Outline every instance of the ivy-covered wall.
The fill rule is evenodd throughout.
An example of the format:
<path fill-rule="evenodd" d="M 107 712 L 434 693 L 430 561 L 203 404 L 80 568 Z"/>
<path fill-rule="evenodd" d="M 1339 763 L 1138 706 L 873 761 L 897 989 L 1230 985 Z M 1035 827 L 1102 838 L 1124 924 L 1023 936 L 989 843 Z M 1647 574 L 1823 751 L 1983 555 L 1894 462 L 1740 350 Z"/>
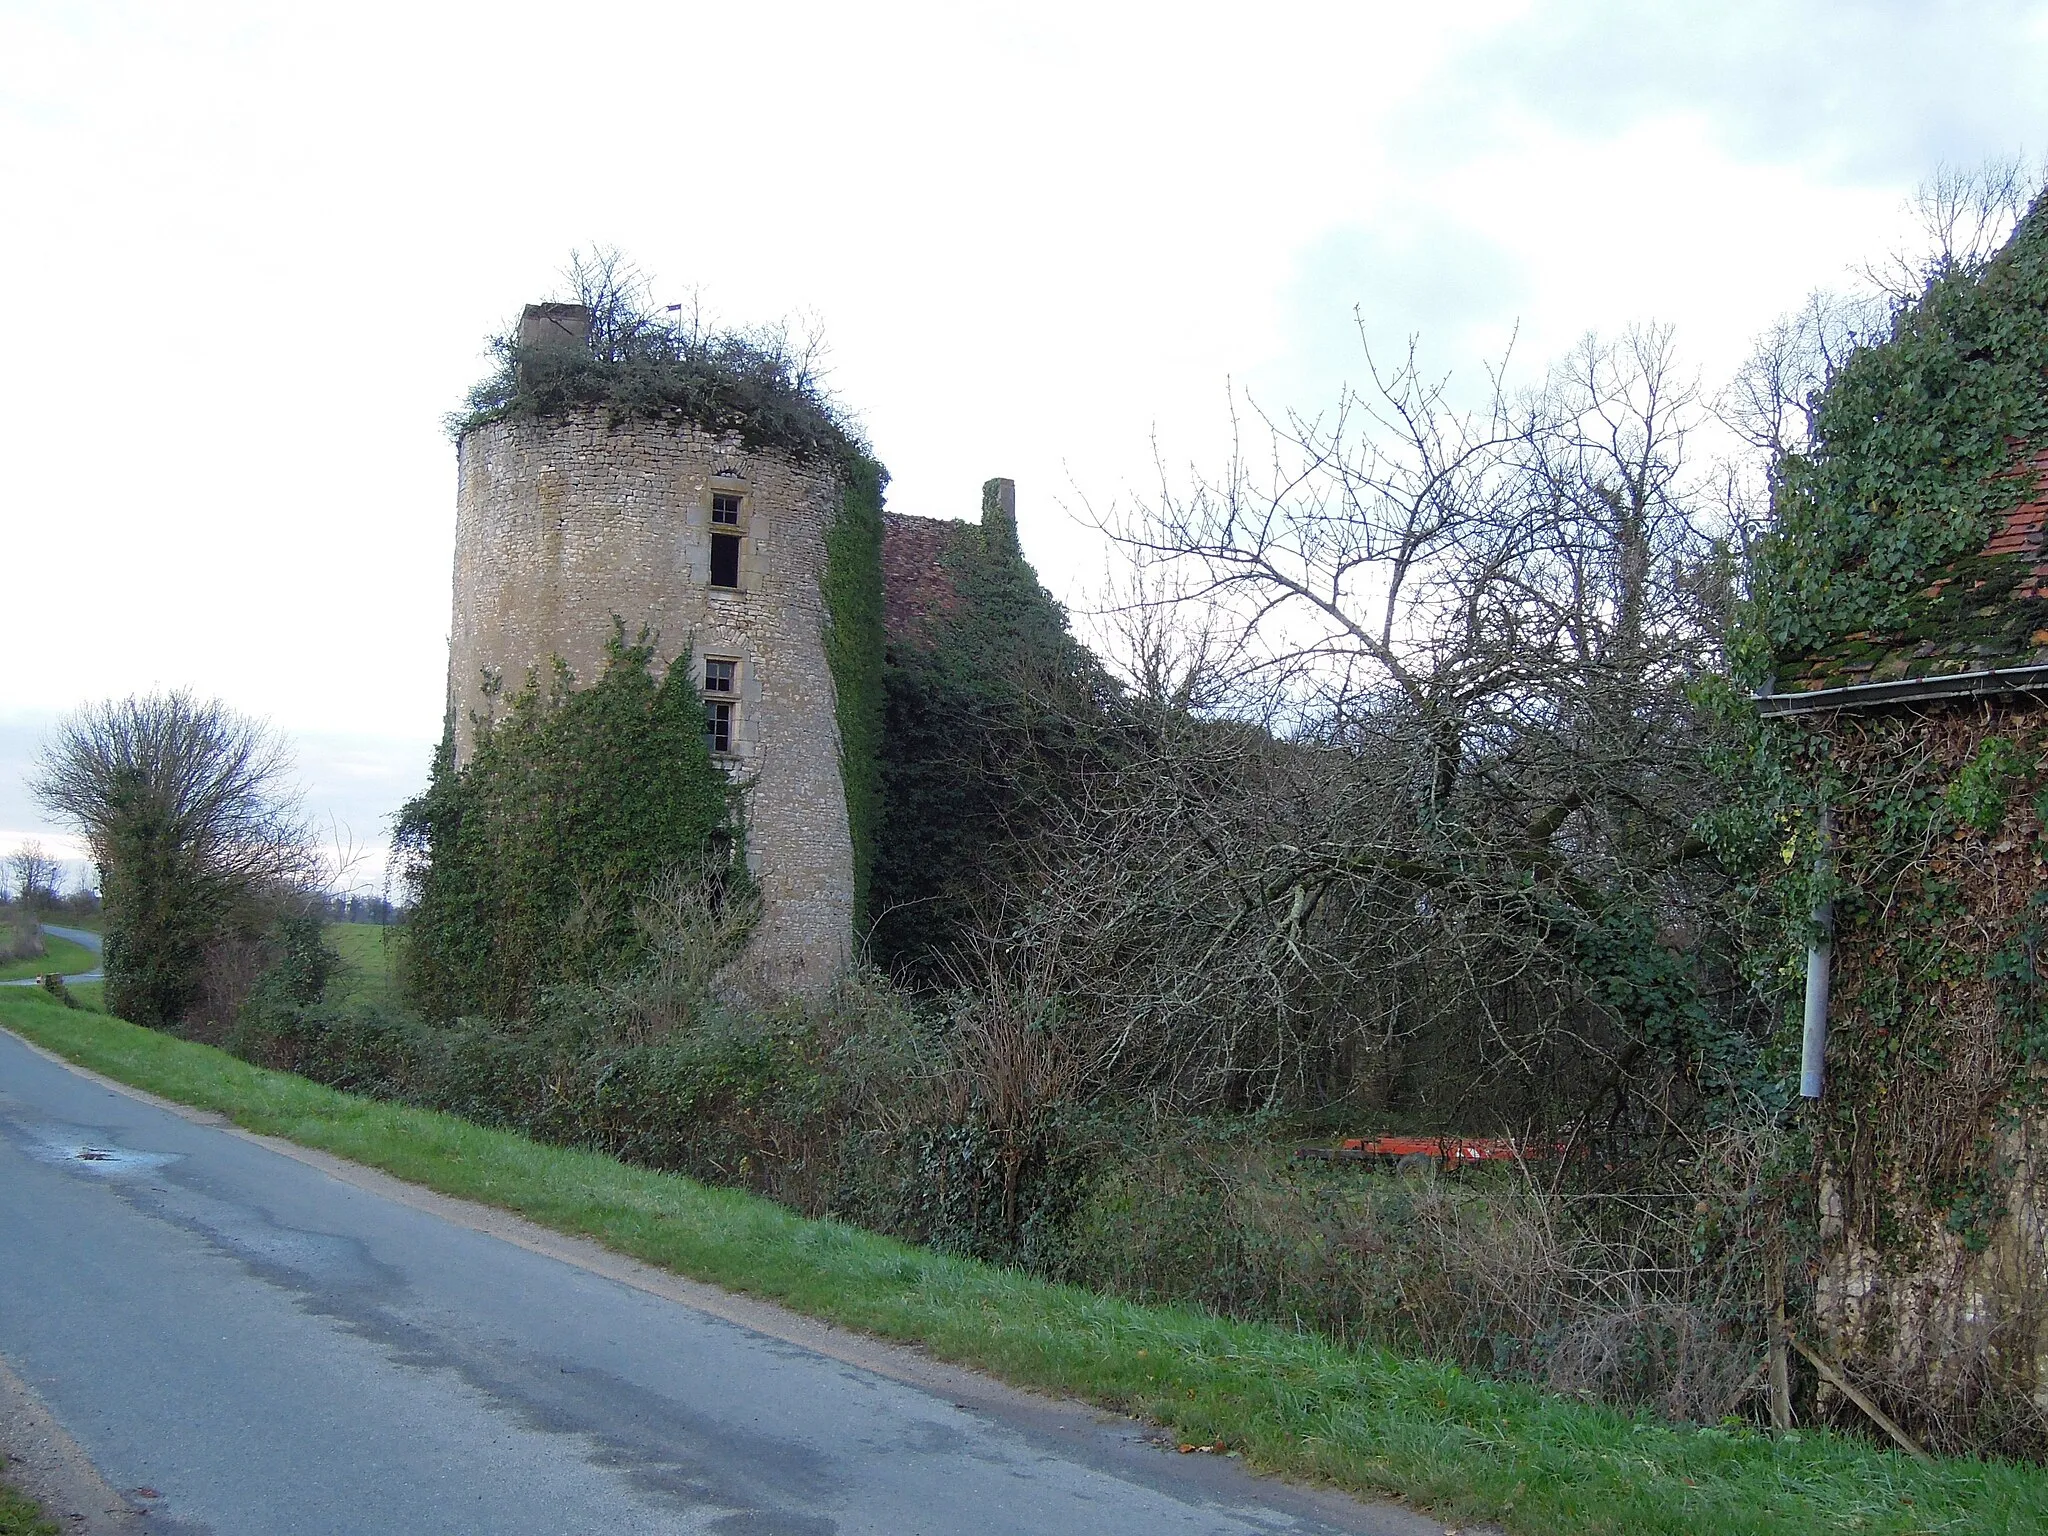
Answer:
<path fill-rule="evenodd" d="M 1788 824 L 1787 871 L 1819 870 L 1819 888 L 1802 894 L 1833 902 L 1835 929 L 1825 1095 L 1807 1111 L 1822 1245 L 1814 1301 L 1820 1333 L 1891 1413 L 1937 1443 L 1990 1445 L 2038 1455 L 2048 1436 L 2035 1396 L 2048 1390 L 2048 1193 L 2043 1190 L 2042 1138 L 2048 1127 L 2048 987 L 2041 966 L 2048 911 L 2048 715 L 2031 701 L 2013 700 L 1837 715 L 1786 732 L 1792 761 L 1814 793 L 1806 812 Z M 1830 856 L 1817 860 L 1820 804 L 1827 806 Z"/>
<path fill-rule="evenodd" d="M 838 515 L 827 535 L 823 591 L 827 623 L 825 648 L 834 686 L 843 779 L 854 872 L 853 924 L 855 933 L 864 931 L 883 812 L 881 752 L 885 705 L 884 663 L 883 502 L 887 471 L 864 453 L 847 461 Z"/>
<path fill-rule="evenodd" d="M 456 766 L 453 720 L 436 755 L 430 787 L 402 811 L 395 844 L 413 903 L 406 953 L 410 999 L 430 1017 L 521 1018 L 541 988 L 559 981 L 586 980 L 629 966 L 636 957 L 632 904 L 663 874 L 729 865 L 732 824 L 731 788 L 707 750 L 693 656 L 685 650 L 657 679 L 651 635 L 628 642 L 621 624 L 607 642 L 604 674 L 581 689 L 564 664 L 531 676 L 501 719 L 480 729 L 468 760 Z"/>
<path fill-rule="evenodd" d="M 1901 1422 L 1939 1446 L 1991 1445 L 2038 1455 L 2048 1430 L 2048 1214 L 2039 1161 L 2048 1079 L 2048 991 L 2041 966 L 2048 921 L 2048 713 L 2034 696 L 2010 695 L 1810 712 L 1761 722 L 1738 816 L 1752 816 L 1767 854 L 1757 892 L 1777 921 L 1758 946 L 1785 1005 L 1776 1058 L 1787 1075 L 1797 1055 L 1810 914 L 1832 902 L 1834 928 L 1824 1096 L 1792 1117 L 1807 1145 L 1820 1250 L 1811 1293 L 1815 1326 L 1860 1386 Z M 1737 651 L 1748 677 L 1781 693 L 1993 668 L 2033 659 L 2048 607 L 2032 590 L 2040 542 L 2012 516 L 2037 496 L 2048 431 L 2048 209 L 2036 205 L 1992 260 L 1939 271 L 1880 335 L 1855 350 L 1814 402 L 1812 446 L 1776 465 L 1775 524 L 1755 564 L 1755 601 Z"/>
<path fill-rule="evenodd" d="M 985 485 L 981 522 L 949 525 L 931 575 L 938 590 L 915 622 L 890 638 L 882 676 L 881 815 L 872 876 L 870 951 L 878 963 L 913 976 L 930 976 L 974 929 L 997 922 L 1003 901 L 1027 888 L 1036 840 L 1101 743 L 1103 676 L 1090 655 L 1068 632 L 1065 611 L 1043 588 L 1019 547 L 1008 481 Z"/>

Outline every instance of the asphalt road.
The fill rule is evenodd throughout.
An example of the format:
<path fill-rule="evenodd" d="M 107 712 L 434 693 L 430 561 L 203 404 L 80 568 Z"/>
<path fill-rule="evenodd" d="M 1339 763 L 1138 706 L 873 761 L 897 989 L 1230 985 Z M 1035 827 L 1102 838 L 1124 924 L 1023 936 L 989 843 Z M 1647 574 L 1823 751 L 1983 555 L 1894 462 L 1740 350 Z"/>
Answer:
<path fill-rule="evenodd" d="M 1134 1536 L 1291 1532 L 1411 1536 L 1444 1528 L 1395 1506 L 1370 1506 L 1253 1477 L 1225 1458 L 1177 1455 L 1152 1443 L 1143 1425 L 1015 1392 L 975 1375 L 671 1278 L 475 1206 L 461 1205 L 129 1095 L 68 1069 L 0 1031 L 0 1356 L 152 1532 L 225 1536 L 711 1532 L 765 1536 L 1111 1533 Z"/>
<path fill-rule="evenodd" d="M 47 924 L 40 925 L 44 933 L 68 940 L 88 950 L 96 957 L 101 954 L 103 941 L 100 935 L 87 930 Z M 103 969 L 96 965 L 89 971 L 64 975 L 64 981 L 89 982 L 103 980 Z M 0 982 L 0 985 L 36 985 L 32 977 L 9 982 Z"/>

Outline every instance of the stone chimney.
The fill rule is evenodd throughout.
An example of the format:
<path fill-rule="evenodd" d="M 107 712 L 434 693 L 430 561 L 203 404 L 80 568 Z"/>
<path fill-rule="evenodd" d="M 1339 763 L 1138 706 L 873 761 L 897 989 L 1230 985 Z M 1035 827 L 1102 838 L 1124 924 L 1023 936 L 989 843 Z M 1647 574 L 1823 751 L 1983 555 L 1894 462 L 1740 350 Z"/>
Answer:
<path fill-rule="evenodd" d="M 1014 481 L 1007 478 L 994 478 L 985 482 L 983 487 L 981 524 L 987 539 L 1012 554 L 1022 557 L 1016 522 L 1016 491 Z"/>
<path fill-rule="evenodd" d="M 586 305 L 572 303 L 549 302 L 525 305 L 519 321 L 517 338 L 520 348 L 535 350 L 563 348 L 583 349 L 587 346 L 592 311 Z"/>

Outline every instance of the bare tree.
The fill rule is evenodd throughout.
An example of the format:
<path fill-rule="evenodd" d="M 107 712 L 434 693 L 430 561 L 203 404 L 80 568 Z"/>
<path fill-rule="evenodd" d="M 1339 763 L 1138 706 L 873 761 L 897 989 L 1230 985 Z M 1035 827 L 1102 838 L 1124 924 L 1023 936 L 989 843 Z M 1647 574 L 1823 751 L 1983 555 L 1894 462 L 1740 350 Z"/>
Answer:
<path fill-rule="evenodd" d="M 706 307 L 701 290 L 692 288 L 681 303 L 663 306 L 656 301 L 652 279 L 616 247 L 596 243 L 588 252 L 574 250 L 562 275 L 576 300 L 590 310 L 589 348 L 594 357 L 612 364 L 713 356 L 779 370 L 792 389 L 826 398 L 829 349 L 821 316 L 806 310 L 772 323 L 740 330 L 723 329 Z"/>
<path fill-rule="evenodd" d="M 2018 155 L 1992 156 L 1970 168 L 1945 164 L 1918 185 L 1906 204 L 1921 237 L 1918 247 L 1895 252 L 1885 261 L 1862 269 L 1865 280 L 1895 306 L 1917 299 L 1932 279 L 1954 273 L 1971 274 L 1981 269 L 2004 246 L 2019 221 L 2048 184 L 2048 160 L 2031 165 Z"/>
<path fill-rule="evenodd" d="M 1714 477 L 1690 449 L 1706 409 L 1662 329 L 1581 344 L 1533 391 L 1513 395 L 1497 380 L 1479 405 L 1464 410 L 1409 357 L 1321 418 L 1256 416 L 1261 452 L 1136 507 L 1110 528 L 1141 572 L 1123 625 L 1135 647 L 1119 771 L 1098 776 L 1044 849 L 1037 920 L 1070 973 L 1064 990 L 1095 1007 L 1103 1076 L 1194 1103 L 1246 1105 L 1384 1088 L 1418 1050 L 1439 1054 L 1434 1080 L 1505 1105 L 1607 1093 L 1617 1114 L 1656 1054 L 1655 1104 L 1672 1102 L 1695 960 L 1679 951 L 1699 927 L 1691 824 L 1705 800 L 1686 685 L 1717 663 L 1727 561 L 1709 523 Z"/>
<path fill-rule="evenodd" d="M 21 845 L 8 861 L 12 871 L 16 900 L 29 911 L 41 910 L 54 905 L 58 898 L 57 879 L 59 868 L 56 861 L 48 856 L 39 840 L 28 840 Z"/>
<path fill-rule="evenodd" d="M 157 1027 L 179 1022 L 198 994 L 207 944 L 248 926 L 260 899 L 317 882 L 319 858 L 290 783 L 291 759 L 283 742 L 267 727 L 216 701 L 172 691 L 89 705 L 62 722 L 41 753 L 29 787 L 42 804 L 80 829 L 100 870 L 107 917 L 105 957 L 109 1011 Z"/>

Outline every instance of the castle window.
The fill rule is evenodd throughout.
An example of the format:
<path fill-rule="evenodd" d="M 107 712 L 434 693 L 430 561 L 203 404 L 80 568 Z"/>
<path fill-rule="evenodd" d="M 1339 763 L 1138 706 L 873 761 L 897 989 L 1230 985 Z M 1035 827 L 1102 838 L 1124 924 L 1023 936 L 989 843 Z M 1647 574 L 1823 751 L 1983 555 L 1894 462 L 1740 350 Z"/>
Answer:
<path fill-rule="evenodd" d="M 706 743 L 712 754 L 729 755 L 733 752 L 733 728 L 734 704 L 728 700 L 707 700 L 705 716 L 706 726 Z"/>
<path fill-rule="evenodd" d="M 705 689 L 706 693 L 730 694 L 735 692 L 736 661 L 728 659 L 707 659 L 705 665 Z"/>
<path fill-rule="evenodd" d="M 714 492 L 711 499 L 711 522 L 718 525 L 737 526 L 740 519 L 741 497 L 738 493 Z"/>
<path fill-rule="evenodd" d="M 713 587 L 738 589 L 741 539 L 739 534 L 714 532 L 711 536 L 710 582 Z"/>

